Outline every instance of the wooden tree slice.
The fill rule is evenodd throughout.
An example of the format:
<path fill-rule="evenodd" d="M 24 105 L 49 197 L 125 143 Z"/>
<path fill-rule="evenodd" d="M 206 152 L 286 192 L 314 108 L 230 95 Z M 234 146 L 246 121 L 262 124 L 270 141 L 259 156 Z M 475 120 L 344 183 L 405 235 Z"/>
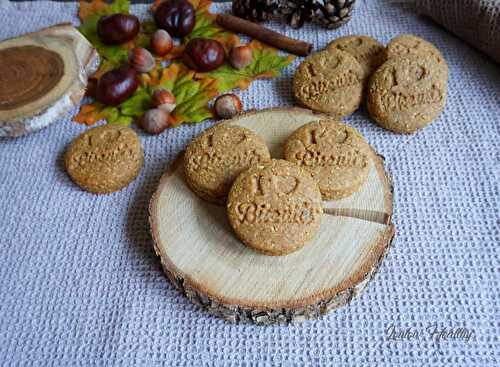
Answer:
<path fill-rule="evenodd" d="M 184 181 L 181 155 L 162 178 L 150 204 L 150 220 L 155 249 L 170 280 L 193 301 L 209 311 L 230 321 L 250 321 L 261 324 L 294 322 L 316 317 L 348 302 L 364 288 L 380 264 L 389 247 L 395 231 L 391 222 L 393 198 L 391 183 L 384 169 L 382 158 L 373 152 L 370 164 L 370 176 L 361 191 L 345 199 L 333 202 L 324 202 L 325 212 L 319 232 L 313 241 L 297 252 L 284 256 L 273 257 L 260 254 L 246 247 L 236 239 L 228 222 L 225 208 L 205 202 L 190 191 Z M 253 130 L 265 139 L 273 157 L 280 158 L 282 145 L 288 135 L 303 124 L 326 117 L 303 109 L 272 109 L 245 114 L 223 123 L 240 125 Z"/>
<path fill-rule="evenodd" d="M 0 137 L 11 136 L 19 136 L 42 128 L 58 120 L 66 114 L 81 101 L 84 95 L 88 77 L 96 71 L 99 65 L 99 58 L 96 51 L 86 39 L 70 24 L 60 24 L 43 30 L 0 42 Z"/>

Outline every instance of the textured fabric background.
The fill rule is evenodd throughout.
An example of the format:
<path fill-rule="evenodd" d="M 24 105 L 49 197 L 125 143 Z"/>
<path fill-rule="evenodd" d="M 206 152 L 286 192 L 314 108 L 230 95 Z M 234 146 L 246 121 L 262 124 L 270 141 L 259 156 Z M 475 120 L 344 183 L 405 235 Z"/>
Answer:
<path fill-rule="evenodd" d="M 439 46 L 450 65 L 449 98 L 445 112 L 430 127 L 411 137 L 392 134 L 377 127 L 362 110 L 345 120 L 360 130 L 385 158 L 394 177 L 396 238 L 387 258 L 365 292 L 350 304 L 318 320 L 292 326 L 233 325 L 211 316 L 191 303 L 167 281 L 154 254 L 147 219 L 147 205 L 161 175 L 179 150 L 212 122 L 177 128 L 155 137 L 140 135 L 145 148 L 145 166 L 138 179 L 121 192 L 99 197 L 79 190 L 66 176 L 61 156 L 72 139 L 86 128 L 66 120 L 24 138 L 0 140 L 0 365 L 44 366 L 151 365 L 193 366 L 198 365 L 293 365 L 484 366 L 499 366 L 499 249 L 500 67 L 430 21 L 415 16 L 412 7 L 385 1 L 360 1 L 353 21 L 338 31 L 327 32 L 315 27 L 296 31 L 277 25 L 272 26 L 293 36 L 313 42 L 318 50 L 332 38 L 353 33 L 369 34 L 385 42 L 399 33 L 415 33 Z M 45 2 L 15 3 L 0 1 L 0 39 L 71 19 L 76 24 L 77 5 Z M 290 78 L 295 67 L 289 67 L 280 79 L 258 82 L 241 94 L 246 108 L 293 105 Z M 424 332 L 432 324 L 445 329 L 467 328 L 475 333 L 469 341 L 458 339 L 435 341 Z M 419 338 L 397 341 L 387 339 L 390 325 L 399 330 L 419 331 Z M 133 13 L 146 13 L 146 6 L 134 6 Z"/>
<path fill-rule="evenodd" d="M 492 57 L 500 64 L 500 0 L 442 0 L 438 1 L 432 0 L 416 0 L 419 12 L 430 17 L 473 45 Z"/>

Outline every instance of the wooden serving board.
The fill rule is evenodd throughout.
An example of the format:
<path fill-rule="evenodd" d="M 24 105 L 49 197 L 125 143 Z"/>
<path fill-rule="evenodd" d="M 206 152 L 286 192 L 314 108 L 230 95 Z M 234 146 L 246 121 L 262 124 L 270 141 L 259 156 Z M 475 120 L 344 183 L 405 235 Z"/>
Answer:
<path fill-rule="evenodd" d="M 348 302 L 363 289 L 376 271 L 388 249 L 396 229 L 391 222 L 393 199 L 391 182 L 384 168 L 382 158 L 373 152 L 368 180 L 360 191 L 349 197 L 338 201 L 324 202 L 325 211 L 320 230 L 313 241 L 297 252 L 284 256 L 267 256 L 256 252 L 244 246 L 234 235 L 228 221 L 225 208 L 208 203 L 194 195 L 185 183 L 183 175 L 182 153 L 162 178 L 150 204 L 150 222 L 156 252 L 160 257 L 165 272 L 174 285 L 193 301 L 209 311 L 230 321 L 250 321 L 261 324 L 294 322 L 316 317 Z M 274 158 L 281 158 L 282 145 L 288 135 L 304 124 L 325 117 L 303 109 L 294 108 L 290 109 L 272 109 L 248 113 L 223 123 L 240 125 L 253 130 L 265 139 Z"/>

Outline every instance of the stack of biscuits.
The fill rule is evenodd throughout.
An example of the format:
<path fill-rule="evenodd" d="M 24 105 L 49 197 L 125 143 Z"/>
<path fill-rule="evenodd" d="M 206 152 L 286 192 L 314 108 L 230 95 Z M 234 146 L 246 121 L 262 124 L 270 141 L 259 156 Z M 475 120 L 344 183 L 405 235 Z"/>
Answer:
<path fill-rule="evenodd" d="M 364 99 L 371 117 L 382 127 L 397 133 L 413 133 L 429 124 L 438 117 L 444 108 L 447 94 L 448 66 L 440 51 L 432 44 L 418 37 L 411 35 L 401 35 L 391 40 L 387 47 L 371 37 L 354 35 L 336 39 L 323 50 L 308 57 L 299 66 L 294 76 L 293 87 L 295 96 L 300 103 L 311 109 L 341 117 L 349 115 L 358 109 Z"/>
<path fill-rule="evenodd" d="M 299 250 L 314 237 L 319 228 L 323 211 L 322 200 L 338 200 L 349 196 L 360 189 L 367 179 L 370 165 L 371 147 L 357 130 L 333 118 L 329 118 L 305 124 L 290 135 L 284 142 L 283 159 L 272 159 L 266 144 L 262 138 L 250 130 L 227 122 L 221 123 L 205 131 L 191 142 L 184 155 L 184 171 L 187 184 L 200 198 L 219 205 L 226 204 L 229 221 L 237 237 L 247 246 L 261 253 L 269 255 L 284 255 Z"/>
<path fill-rule="evenodd" d="M 360 190 L 368 178 L 372 150 L 361 134 L 355 129 L 340 122 L 340 118 L 355 112 L 364 100 L 371 115 L 380 126 L 398 133 L 412 133 L 428 125 L 442 112 L 446 101 L 448 70 L 446 62 L 437 48 L 423 39 L 408 34 L 393 39 L 386 47 L 369 36 L 352 36 L 336 39 L 324 50 L 308 57 L 300 64 L 294 77 L 294 95 L 304 106 L 333 116 L 305 124 L 290 135 L 283 144 L 283 159 L 272 159 L 263 139 L 248 129 L 225 122 L 205 131 L 188 146 L 184 158 L 184 171 L 187 184 L 202 199 L 218 204 L 226 204 L 229 221 L 237 237 L 248 247 L 268 255 L 284 255 L 297 251 L 314 237 L 321 223 L 323 200 L 338 200 L 349 196 Z"/>

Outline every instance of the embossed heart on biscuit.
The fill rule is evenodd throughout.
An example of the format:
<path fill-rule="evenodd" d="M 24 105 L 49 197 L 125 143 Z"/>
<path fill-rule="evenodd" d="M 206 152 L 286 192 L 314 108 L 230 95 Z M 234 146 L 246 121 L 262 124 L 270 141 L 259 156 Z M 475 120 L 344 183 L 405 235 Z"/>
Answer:
<path fill-rule="evenodd" d="M 353 38 L 343 43 L 338 45 L 337 48 L 341 50 L 345 50 L 351 48 L 357 48 L 361 46 L 364 42 L 363 43 L 363 39 L 359 38 Z"/>
<path fill-rule="evenodd" d="M 410 65 L 404 67 L 400 66 L 398 67 L 394 67 L 387 80 L 390 84 L 390 90 L 393 92 L 405 93 L 409 90 L 413 88 L 417 87 L 423 83 L 427 83 L 431 74 L 429 70 L 425 66 L 421 65 L 410 64 Z"/>
<path fill-rule="evenodd" d="M 115 129 L 111 130 L 106 130 L 87 134 L 87 145 L 90 147 L 105 146 L 114 142 L 118 141 L 122 134 L 121 130 Z"/>
<path fill-rule="evenodd" d="M 277 175 L 279 176 L 273 176 L 272 178 L 274 189 L 277 193 L 287 194 L 287 195 L 292 193 L 297 189 L 299 184 L 299 180 L 295 177 L 291 176 Z"/>
<path fill-rule="evenodd" d="M 204 147 L 209 148 L 217 147 L 221 147 L 226 148 L 230 146 L 235 146 L 240 144 L 246 140 L 247 136 L 245 132 L 241 131 L 231 131 L 230 133 L 225 131 L 215 131 L 214 133 L 208 134 L 205 137 L 202 143 Z"/>
<path fill-rule="evenodd" d="M 254 195 L 258 195 L 267 196 L 275 194 L 285 194 L 287 195 L 292 193 L 298 188 L 299 184 L 299 180 L 295 177 L 287 175 L 258 175 L 250 178 L 250 183 L 251 191 Z"/>

